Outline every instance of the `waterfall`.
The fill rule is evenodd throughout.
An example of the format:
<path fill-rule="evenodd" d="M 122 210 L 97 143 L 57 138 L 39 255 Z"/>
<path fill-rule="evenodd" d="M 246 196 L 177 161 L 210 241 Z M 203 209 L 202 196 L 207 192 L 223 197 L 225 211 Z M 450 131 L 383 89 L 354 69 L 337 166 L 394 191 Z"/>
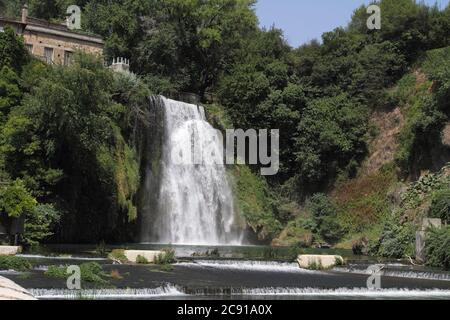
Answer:
<path fill-rule="evenodd" d="M 160 97 L 156 108 L 163 108 L 163 128 L 161 143 L 160 165 L 157 173 L 153 172 L 152 176 L 158 175 L 159 190 L 155 198 L 157 203 L 150 206 L 154 210 L 147 210 L 151 218 L 144 219 L 149 226 L 144 227 L 145 233 L 141 238 L 152 242 L 176 244 L 217 245 L 235 245 L 240 244 L 240 233 L 236 227 L 232 192 L 227 177 L 222 157 L 223 152 L 218 133 L 206 120 L 203 107 Z"/>

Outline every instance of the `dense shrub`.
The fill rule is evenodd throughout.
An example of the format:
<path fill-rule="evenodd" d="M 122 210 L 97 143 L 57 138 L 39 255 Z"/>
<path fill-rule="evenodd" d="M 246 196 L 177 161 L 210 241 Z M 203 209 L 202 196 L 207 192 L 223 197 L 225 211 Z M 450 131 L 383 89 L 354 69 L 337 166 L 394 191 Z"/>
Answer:
<path fill-rule="evenodd" d="M 411 224 L 400 224 L 393 218 L 391 218 L 385 222 L 380 239 L 377 245 L 374 246 L 371 251 L 379 256 L 398 259 L 414 255 L 415 227 Z"/>
<path fill-rule="evenodd" d="M 440 218 L 445 223 L 450 223 L 450 189 L 444 189 L 436 192 L 433 196 L 431 205 L 429 213 L 429 216 L 433 218 Z"/>
<path fill-rule="evenodd" d="M 308 200 L 306 206 L 312 217 L 313 224 L 310 225 L 310 228 L 315 232 L 320 235 L 322 239 L 329 242 L 334 243 L 340 239 L 343 235 L 341 226 L 337 220 L 337 211 L 335 206 L 327 196 L 323 194 L 315 194 Z"/>
<path fill-rule="evenodd" d="M 91 283 L 98 284 L 104 284 L 108 283 L 107 278 L 109 278 L 108 274 L 104 272 L 101 265 L 95 262 L 87 262 L 89 263 L 84 263 L 80 265 L 81 280 Z M 46 276 L 54 278 L 66 278 L 70 275 L 67 272 L 67 266 L 59 266 L 51 265 L 45 273 Z"/>
<path fill-rule="evenodd" d="M 450 227 L 447 226 L 442 228 L 433 230 L 428 234 L 428 238 L 426 244 L 427 265 L 434 267 L 443 268 L 450 271 Z"/>
<path fill-rule="evenodd" d="M 32 266 L 30 262 L 26 259 L 21 257 L 11 256 L 0 256 L 0 270 L 9 270 L 22 271 L 26 271 L 32 268 Z"/>
<path fill-rule="evenodd" d="M 175 250 L 171 249 L 166 249 L 168 250 L 165 250 L 157 256 L 155 260 L 155 264 L 162 265 L 166 265 L 171 264 L 175 262 Z"/>

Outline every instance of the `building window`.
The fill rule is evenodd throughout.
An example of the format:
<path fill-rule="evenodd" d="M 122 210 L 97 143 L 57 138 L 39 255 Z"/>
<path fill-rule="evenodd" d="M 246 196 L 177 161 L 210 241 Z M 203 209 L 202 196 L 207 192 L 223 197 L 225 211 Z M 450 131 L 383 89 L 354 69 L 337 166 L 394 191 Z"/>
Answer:
<path fill-rule="evenodd" d="M 69 66 L 72 62 L 73 56 L 73 52 L 69 51 L 65 51 L 64 54 L 64 64 L 65 66 Z"/>
<path fill-rule="evenodd" d="M 50 64 L 51 63 L 53 62 L 53 48 L 51 48 L 45 47 L 44 50 L 44 58 L 46 62 Z"/>
<path fill-rule="evenodd" d="M 31 44 L 26 44 L 26 48 L 31 54 L 33 51 L 33 45 Z"/>

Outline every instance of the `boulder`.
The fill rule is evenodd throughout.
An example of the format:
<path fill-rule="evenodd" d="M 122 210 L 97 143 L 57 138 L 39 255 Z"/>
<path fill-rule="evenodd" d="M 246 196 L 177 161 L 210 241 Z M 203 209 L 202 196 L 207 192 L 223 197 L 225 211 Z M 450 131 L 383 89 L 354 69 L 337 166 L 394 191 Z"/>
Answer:
<path fill-rule="evenodd" d="M 332 268 L 338 265 L 342 265 L 344 263 L 344 259 L 340 256 L 336 255 L 299 255 L 297 261 L 300 268 L 305 269 L 317 270 L 328 269 Z"/>
<path fill-rule="evenodd" d="M 138 250 L 126 250 L 125 249 L 124 254 L 128 261 L 136 264 L 139 256 L 145 258 L 148 262 L 149 263 L 155 263 L 156 260 L 159 255 L 163 255 L 167 254 L 163 251 L 158 251 Z"/>
<path fill-rule="evenodd" d="M 15 255 L 22 252 L 22 248 L 19 246 L 0 246 L 0 256 L 11 255 Z"/>
<path fill-rule="evenodd" d="M 0 277 L 0 300 L 38 300 L 32 296 L 29 292 L 12 281 L 8 279 L 1 276 Z"/>

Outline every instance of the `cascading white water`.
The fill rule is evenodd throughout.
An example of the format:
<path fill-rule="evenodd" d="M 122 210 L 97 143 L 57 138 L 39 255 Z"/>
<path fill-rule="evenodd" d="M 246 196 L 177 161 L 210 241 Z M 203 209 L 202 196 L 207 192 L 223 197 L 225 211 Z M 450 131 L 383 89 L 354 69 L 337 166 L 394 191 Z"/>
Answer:
<path fill-rule="evenodd" d="M 160 243 L 210 245 L 236 245 L 241 243 L 240 236 L 235 225 L 234 206 L 231 188 L 227 180 L 225 167 L 221 161 L 214 161 L 220 158 L 223 152 L 217 132 L 206 120 L 203 107 L 172 100 L 161 97 L 164 110 L 164 134 L 161 163 L 160 184 L 157 215 L 152 227 L 153 237 Z"/>

